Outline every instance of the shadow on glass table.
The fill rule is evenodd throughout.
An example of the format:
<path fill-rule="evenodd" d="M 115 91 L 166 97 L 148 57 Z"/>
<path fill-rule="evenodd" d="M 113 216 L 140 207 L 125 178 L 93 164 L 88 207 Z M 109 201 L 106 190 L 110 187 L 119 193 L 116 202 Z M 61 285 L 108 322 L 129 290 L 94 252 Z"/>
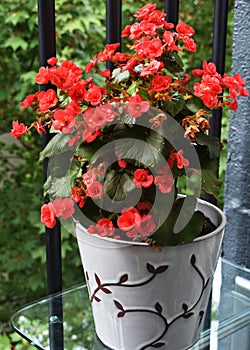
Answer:
<path fill-rule="evenodd" d="M 94 325 L 91 306 L 86 285 L 82 284 L 74 287 L 61 293 L 49 296 L 25 306 L 18 310 L 11 318 L 11 324 L 15 331 L 36 348 L 42 350 L 109 350 L 109 348 L 102 344 L 96 335 Z M 210 311 L 211 313 L 211 320 L 209 329 L 203 330 L 200 339 L 191 349 L 194 350 L 250 350 L 250 270 L 232 263 L 224 259 L 220 259 L 218 265 L 214 279 Z"/>

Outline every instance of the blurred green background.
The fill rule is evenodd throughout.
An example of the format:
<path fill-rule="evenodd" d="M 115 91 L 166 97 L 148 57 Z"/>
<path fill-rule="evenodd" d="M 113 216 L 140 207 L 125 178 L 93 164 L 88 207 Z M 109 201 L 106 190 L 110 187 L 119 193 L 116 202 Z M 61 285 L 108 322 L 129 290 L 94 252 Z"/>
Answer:
<path fill-rule="evenodd" d="M 0 149 L 0 346 L 1 350 L 14 349 L 19 350 L 32 348 L 16 334 L 12 332 L 9 323 L 10 316 L 19 306 L 32 301 L 46 294 L 45 236 L 43 227 L 40 223 L 40 206 L 43 200 L 42 185 L 42 166 L 37 161 L 39 151 L 41 147 L 41 138 L 26 136 L 16 143 L 8 137 L 12 120 L 18 119 L 26 124 L 32 117 L 29 111 L 20 109 L 19 104 L 27 94 L 35 92 L 37 88 L 33 80 L 38 68 L 38 26 L 36 0 L 2 0 L 0 4 L 0 20 L 2 24 L 0 34 Z M 105 42 L 105 0 L 56 0 L 56 24 L 57 58 L 72 59 L 81 66 L 85 65 L 94 54 L 102 49 Z M 202 60 L 212 60 L 213 0 L 180 0 L 180 19 L 194 27 L 196 31 L 197 53 L 183 57 L 189 70 L 200 67 Z M 74 236 L 63 230 L 62 235 L 63 273 L 63 285 L 65 289 L 83 280 L 82 270 L 77 245 Z M 123 0 L 123 25 L 131 23 L 132 15 L 138 8 L 146 4 L 146 0 Z M 234 1 L 230 0 L 229 6 L 226 71 L 231 71 L 231 58 L 233 23 L 233 11 Z M 225 146 L 222 153 L 221 166 L 221 178 L 225 172 L 227 132 L 229 113 L 225 113 L 223 120 L 222 141 Z M 164 0 L 157 0 L 158 8 L 163 9 Z M 219 205 L 223 206 L 223 188 L 222 188 Z"/>

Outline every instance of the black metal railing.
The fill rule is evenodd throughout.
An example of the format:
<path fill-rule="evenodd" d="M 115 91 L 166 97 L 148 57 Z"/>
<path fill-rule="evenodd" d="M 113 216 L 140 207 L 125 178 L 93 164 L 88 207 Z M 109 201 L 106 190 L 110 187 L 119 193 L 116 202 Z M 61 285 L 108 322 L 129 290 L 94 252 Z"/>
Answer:
<path fill-rule="evenodd" d="M 48 58 L 56 56 L 55 22 L 55 11 L 54 0 L 38 0 L 38 12 L 39 34 L 39 60 L 40 66 L 46 66 Z M 54 230 L 46 228 L 46 241 L 47 249 L 46 253 L 47 263 L 48 292 L 50 294 L 54 293 L 62 289 L 61 266 L 61 243 L 60 226 L 58 222 Z M 43 147 L 50 141 L 52 135 L 48 133 L 44 134 L 42 139 Z M 44 182 L 47 179 L 48 159 L 45 159 L 43 166 L 44 172 Z M 41 85 L 41 90 L 46 90 L 54 87 L 49 84 Z"/>
<path fill-rule="evenodd" d="M 227 30 L 228 8 L 228 0 L 215 0 L 214 11 L 214 18 L 213 39 L 213 43 L 212 60 L 215 64 L 219 73 L 223 76 L 225 69 L 226 45 Z M 211 129 L 211 134 L 219 138 L 220 138 L 221 134 L 221 129 L 222 109 L 217 110 L 213 111 L 213 118 L 211 118 L 210 125 Z"/>
<path fill-rule="evenodd" d="M 172 23 L 176 26 L 178 24 L 179 14 L 179 0 L 169 0 L 164 2 L 164 10 L 167 16 L 166 17 L 167 21 Z"/>
<path fill-rule="evenodd" d="M 54 0 L 38 0 L 39 32 L 39 49 L 40 65 L 45 67 L 48 58 L 56 55 L 55 24 L 55 7 Z M 61 249 L 61 242 L 60 225 L 58 222 L 54 229 L 46 229 L 46 249 L 47 265 L 48 287 L 48 293 L 51 294 L 62 290 L 62 272 Z M 228 0 L 214 0 L 214 31 L 212 61 L 215 63 L 220 74 L 224 74 L 227 26 Z M 122 0 L 106 0 L 106 43 L 120 42 L 122 10 Z M 179 10 L 179 0 L 164 0 L 164 9 L 167 14 L 167 20 L 175 24 L 175 26 L 178 22 Z M 211 119 L 211 134 L 220 138 L 221 124 L 221 110 L 213 112 L 215 117 Z M 50 134 L 43 136 L 43 147 L 50 141 Z M 44 161 L 44 178 L 46 181 L 47 175 L 47 170 L 48 160 Z M 63 340 L 57 344 L 50 349 L 63 349 Z M 44 85 L 40 89 L 45 90 L 52 86 Z M 214 198 L 208 197 L 209 201 L 214 202 Z M 52 304 L 52 314 L 54 312 Z M 53 345 L 53 338 L 51 343 Z"/>
<path fill-rule="evenodd" d="M 56 56 L 56 42 L 55 19 L 55 5 L 54 0 L 38 0 L 38 19 L 39 41 L 39 60 L 40 66 L 46 66 L 48 58 Z M 48 295 L 53 294 L 62 290 L 62 269 L 61 246 L 61 233 L 59 220 L 53 229 L 46 228 L 46 251 L 47 273 L 47 285 Z M 57 334 L 63 335 L 63 310 L 61 297 L 49 300 L 48 318 L 50 341 L 50 346 L 51 350 L 64 350 L 63 336 L 58 337 Z M 53 136 L 52 134 L 47 133 L 42 136 L 42 145 L 44 148 Z M 44 181 L 46 181 L 48 176 L 48 159 L 45 159 L 43 163 Z M 41 85 L 41 90 L 44 91 L 50 88 L 56 89 L 50 83 L 45 85 Z"/>

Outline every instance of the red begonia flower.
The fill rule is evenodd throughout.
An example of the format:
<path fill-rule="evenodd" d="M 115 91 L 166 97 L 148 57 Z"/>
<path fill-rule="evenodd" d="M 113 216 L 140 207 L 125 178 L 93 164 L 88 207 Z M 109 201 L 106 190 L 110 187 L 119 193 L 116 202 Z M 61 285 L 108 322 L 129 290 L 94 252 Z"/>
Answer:
<path fill-rule="evenodd" d="M 118 217 L 117 221 L 117 225 L 121 230 L 126 231 L 130 230 L 138 226 L 141 220 L 141 217 L 139 213 L 135 208 L 131 207 L 130 208 L 126 208 L 122 210 L 122 214 Z"/>
<path fill-rule="evenodd" d="M 144 6 L 135 13 L 134 16 L 135 18 L 136 16 L 137 20 L 147 19 L 149 14 L 150 14 L 150 12 L 154 11 L 157 5 L 155 4 L 147 4 Z"/>
<path fill-rule="evenodd" d="M 101 236 L 104 237 L 108 237 L 112 236 L 115 232 L 115 228 L 112 222 L 112 221 L 107 218 L 103 218 L 99 220 L 96 225 L 96 233 Z"/>
<path fill-rule="evenodd" d="M 148 237 L 156 228 L 156 224 L 151 215 L 147 215 L 143 216 L 138 227 L 138 229 L 141 235 L 145 237 Z"/>
<path fill-rule="evenodd" d="M 51 228 L 51 229 L 55 227 L 56 223 L 56 217 L 54 208 L 52 203 L 50 201 L 48 204 L 44 204 L 41 208 L 41 221 L 46 227 Z"/>
<path fill-rule="evenodd" d="M 89 187 L 87 187 L 86 191 L 86 195 L 92 198 L 98 198 L 102 196 L 103 194 L 103 188 L 102 184 L 98 181 L 94 181 Z"/>
<path fill-rule="evenodd" d="M 48 59 L 47 62 L 49 65 L 53 66 L 57 64 L 58 63 L 58 59 L 56 57 L 52 57 Z"/>
<path fill-rule="evenodd" d="M 73 101 L 78 102 L 83 100 L 86 95 L 86 90 L 85 85 L 86 85 L 85 81 L 79 81 L 71 87 L 68 92 L 68 94 L 71 98 Z"/>
<path fill-rule="evenodd" d="M 73 214 L 75 210 L 74 209 L 74 202 L 72 198 L 58 198 L 54 200 L 53 205 L 54 211 L 56 216 L 58 217 L 62 217 L 63 220 L 65 220 L 71 217 Z"/>
<path fill-rule="evenodd" d="M 189 160 L 185 158 L 184 158 L 183 154 L 183 150 L 181 150 L 177 152 L 174 151 L 176 150 L 172 150 L 170 154 L 168 159 L 168 163 L 170 167 L 171 168 L 172 168 L 176 160 L 177 167 L 180 169 L 189 165 Z"/>
<path fill-rule="evenodd" d="M 153 75 L 158 72 L 158 70 L 162 68 L 163 67 L 163 63 L 157 60 L 154 60 L 150 62 L 149 65 L 148 65 L 144 68 L 140 74 L 140 76 L 144 77 L 145 76 L 149 75 Z"/>
<path fill-rule="evenodd" d="M 46 67 L 40 67 L 38 72 L 35 77 L 35 82 L 38 84 L 46 84 L 48 83 L 50 79 L 50 74 L 49 69 L 48 67 L 44 68 Z"/>
<path fill-rule="evenodd" d="M 134 173 L 134 179 L 133 181 L 135 186 L 138 187 L 142 187 L 147 188 L 151 186 L 154 180 L 153 175 L 150 175 L 148 170 L 146 169 L 137 169 Z"/>
<path fill-rule="evenodd" d="M 168 174 L 164 174 L 166 175 L 156 176 L 154 180 L 154 184 L 159 188 L 162 193 L 170 193 L 174 184 L 174 181 L 172 176 Z"/>
<path fill-rule="evenodd" d="M 26 134 L 28 130 L 27 125 L 26 127 L 23 123 L 19 123 L 19 122 L 17 119 L 16 121 L 12 121 L 12 129 L 10 135 L 10 136 L 14 136 L 17 139 L 22 136 Z"/>
<path fill-rule="evenodd" d="M 56 92 L 52 89 L 48 89 L 47 91 L 42 91 L 37 94 L 38 104 L 39 102 L 39 108 L 41 112 L 45 112 L 49 110 L 51 108 L 57 105 L 57 96 Z"/>
<path fill-rule="evenodd" d="M 136 94 L 136 95 L 129 98 L 128 104 L 126 107 L 127 112 L 133 117 L 136 118 L 140 117 L 142 114 L 143 113 L 147 112 L 150 106 L 149 102 L 147 101 L 143 101 L 139 93 Z"/>
<path fill-rule="evenodd" d="M 172 81 L 171 77 L 167 76 L 163 76 L 160 75 L 156 76 L 155 76 L 152 82 L 154 91 L 161 92 L 159 91 L 167 90 L 169 88 Z"/>

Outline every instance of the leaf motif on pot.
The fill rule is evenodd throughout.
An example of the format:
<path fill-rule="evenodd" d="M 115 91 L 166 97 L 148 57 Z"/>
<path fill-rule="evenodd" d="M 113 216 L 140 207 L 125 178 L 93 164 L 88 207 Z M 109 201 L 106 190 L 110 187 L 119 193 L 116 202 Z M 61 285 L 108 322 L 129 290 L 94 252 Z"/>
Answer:
<path fill-rule="evenodd" d="M 118 283 L 119 285 L 125 283 L 128 279 L 128 274 L 123 274 L 125 275 L 122 275 Z"/>
<path fill-rule="evenodd" d="M 86 280 L 89 280 L 89 276 L 87 271 L 85 271 Z"/>
<path fill-rule="evenodd" d="M 200 318 L 199 321 L 199 326 L 201 323 L 204 315 L 204 311 L 202 309 L 199 313 Z"/>
<path fill-rule="evenodd" d="M 160 314 L 162 314 L 162 306 L 157 302 L 155 305 L 155 307 L 156 311 Z"/>
<path fill-rule="evenodd" d="M 114 302 L 117 308 L 122 311 L 124 312 L 123 306 L 117 301 L 115 299 Z"/>
<path fill-rule="evenodd" d="M 159 343 L 156 343 L 152 345 L 150 345 L 154 348 L 159 348 L 165 345 L 165 343 L 161 342 L 157 342 Z"/>
<path fill-rule="evenodd" d="M 102 300 L 95 296 L 93 297 L 95 301 L 100 302 Z"/>
<path fill-rule="evenodd" d="M 155 273 L 155 269 L 154 266 L 150 265 L 152 264 L 147 263 L 147 268 L 149 272 L 154 274 Z"/>
<path fill-rule="evenodd" d="M 185 314 L 182 316 L 186 319 L 190 317 L 195 313 L 192 312 L 190 312 Z"/>
<path fill-rule="evenodd" d="M 188 309 L 188 307 L 184 302 L 182 305 L 182 308 L 186 313 Z"/>
<path fill-rule="evenodd" d="M 162 273 L 167 270 L 168 266 L 169 265 L 164 265 L 166 266 L 159 266 L 155 271 L 156 274 Z"/>
<path fill-rule="evenodd" d="M 94 274 L 96 282 L 99 287 L 101 286 L 101 282 L 99 278 L 95 272 L 95 276 Z"/>
<path fill-rule="evenodd" d="M 107 288 L 103 287 L 101 287 L 101 288 L 101 289 L 104 293 L 109 294 L 113 293 Z"/>
<path fill-rule="evenodd" d="M 191 258 L 191 264 L 194 265 L 196 261 L 196 258 L 194 254 L 193 254 Z"/>
<path fill-rule="evenodd" d="M 121 318 L 128 314 L 139 313 L 148 313 L 159 317 L 162 321 L 164 325 L 164 329 L 157 339 L 152 340 L 147 344 L 143 346 L 140 350 L 145 350 L 151 348 L 159 348 L 164 347 L 167 345 L 162 341 L 168 330 L 178 319 L 188 319 L 194 315 L 198 318 L 197 323 L 197 327 L 199 327 L 204 316 L 204 310 L 196 311 L 196 308 L 200 302 L 203 295 L 204 291 L 208 284 L 210 277 L 206 281 L 205 277 L 200 269 L 200 265 L 196 266 L 197 258 L 193 253 L 189 261 L 195 271 L 200 278 L 202 283 L 200 293 L 191 306 L 184 302 L 181 305 L 182 311 L 170 321 L 168 321 L 168 316 L 164 314 L 162 305 L 157 300 L 155 303 L 153 308 L 129 308 L 125 307 L 118 301 L 113 299 L 115 306 L 119 310 L 116 317 Z M 101 301 L 96 295 L 100 290 L 108 294 L 113 293 L 106 287 L 115 287 L 132 288 L 141 287 L 149 283 L 156 278 L 157 275 L 165 271 L 170 267 L 167 265 L 163 265 L 155 267 L 148 262 L 146 266 L 148 272 L 152 275 L 142 282 L 125 283 L 129 280 L 129 275 L 126 273 L 121 276 L 118 282 L 109 282 L 101 283 L 100 279 L 95 272 L 95 279 L 98 285 L 91 297 L 91 301 Z"/>

